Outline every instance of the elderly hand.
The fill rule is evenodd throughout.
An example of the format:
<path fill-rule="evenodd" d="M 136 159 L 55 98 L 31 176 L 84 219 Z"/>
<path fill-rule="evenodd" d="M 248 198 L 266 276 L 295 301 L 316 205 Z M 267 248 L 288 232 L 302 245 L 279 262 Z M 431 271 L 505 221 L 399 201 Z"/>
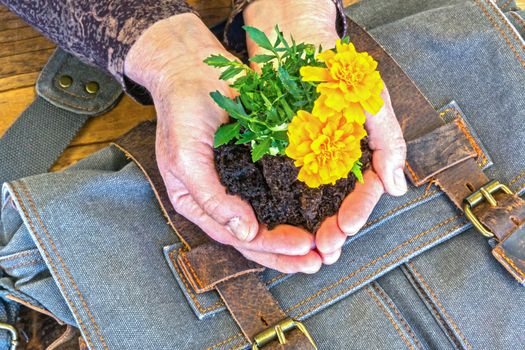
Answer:
<path fill-rule="evenodd" d="M 401 196 L 408 190 L 403 171 L 406 149 L 401 129 L 395 116 L 386 87 L 382 93 L 384 106 L 375 116 L 367 115 L 365 126 L 369 135 L 369 145 L 373 152 L 372 168 L 364 173 L 364 184 L 358 183 L 355 189 L 343 202 L 337 214 L 325 220 L 316 234 L 315 241 L 317 249 L 325 264 L 331 264 L 337 261 L 341 253 L 341 249 L 347 237 L 355 234 L 363 227 L 376 204 L 385 191 L 394 196 Z M 257 0 L 249 5 L 244 12 L 245 23 L 264 31 L 273 43 L 276 38 L 274 28 L 277 23 L 286 38 L 292 34 L 296 42 L 307 42 L 317 45 L 321 44 L 324 49 L 334 47 L 338 35 L 335 28 L 337 10 L 332 0 Z M 257 55 L 260 48 L 247 37 L 249 56 Z"/>
<path fill-rule="evenodd" d="M 128 53 L 125 64 L 125 72 L 129 78 L 147 88 L 152 95 L 157 113 L 156 157 L 159 168 L 175 210 L 196 224 L 213 239 L 224 244 L 232 245 L 247 257 L 263 265 L 288 273 L 299 272 L 313 273 L 319 269 L 322 263 L 319 254 L 313 250 L 314 238 L 310 233 L 295 227 L 282 225 L 270 231 L 258 223 L 251 206 L 236 196 L 228 195 L 220 182 L 214 165 L 213 150 L 214 133 L 220 125 L 228 121 L 228 115 L 214 103 L 208 93 L 217 90 L 227 96 L 234 95 L 227 83 L 218 79 L 220 71 L 203 63 L 204 59 L 212 54 L 220 54 L 232 58 L 198 17 L 192 14 L 181 14 L 157 23 L 144 32 Z"/>

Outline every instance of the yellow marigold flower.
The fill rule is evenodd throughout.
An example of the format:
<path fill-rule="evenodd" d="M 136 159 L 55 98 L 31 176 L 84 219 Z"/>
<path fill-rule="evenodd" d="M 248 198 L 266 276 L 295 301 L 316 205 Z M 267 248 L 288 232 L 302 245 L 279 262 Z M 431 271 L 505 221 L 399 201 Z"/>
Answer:
<path fill-rule="evenodd" d="M 342 113 L 336 114 L 332 117 L 323 121 L 318 117 L 308 112 L 300 110 L 292 120 L 288 127 L 289 144 L 286 150 L 286 155 L 294 160 L 295 166 L 300 167 L 298 179 L 310 187 L 318 187 L 323 184 L 334 184 L 337 180 L 347 177 L 356 161 L 360 159 L 361 155 L 360 141 L 367 135 L 363 125 L 356 122 L 348 122 Z"/>
<path fill-rule="evenodd" d="M 323 121 L 342 111 L 348 121 L 354 121 L 363 124 L 365 120 L 364 110 L 374 115 L 380 110 L 384 102 L 380 95 L 384 87 L 383 82 L 377 69 L 377 62 L 366 52 L 358 53 L 352 43 L 346 44 L 337 39 L 336 46 L 336 51 L 327 50 L 319 54 L 317 58 L 326 64 L 326 68 L 321 67 L 303 66 L 300 71 L 303 81 L 321 82 L 316 89 L 321 94 L 314 106 L 313 114 L 320 116 Z"/>

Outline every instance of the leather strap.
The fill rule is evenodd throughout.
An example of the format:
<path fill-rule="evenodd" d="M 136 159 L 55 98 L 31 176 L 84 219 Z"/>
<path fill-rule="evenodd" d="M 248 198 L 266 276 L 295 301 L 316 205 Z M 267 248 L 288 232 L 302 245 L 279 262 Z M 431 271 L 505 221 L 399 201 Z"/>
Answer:
<path fill-rule="evenodd" d="M 378 62 L 382 77 L 389 89 L 393 106 L 407 142 L 407 162 L 405 172 L 414 185 L 418 186 L 430 181 L 436 183 L 459 209 L 463 211 L 464 199 L 484 186 L 490 181 L 476 162 L 476 146 L 466 127 L 459 119 L 447 124 L 389 55 L 362 29 L 352 21 L 349 21 L 349 33 L 357 49 L 363 51 L 369 51 Z M 474 208 L 474 213 L 481 223 L 491 230 L 500 243 L 492 253 L 517 280 L 525 284 L 525 275 L 523 271 L 525 264 L 525 231 L 523 227 L 525 220 L 525 200 L 515 195 L 502 192 L 494 195 L 496 200 L 495 204 L 484 202 Z"/>

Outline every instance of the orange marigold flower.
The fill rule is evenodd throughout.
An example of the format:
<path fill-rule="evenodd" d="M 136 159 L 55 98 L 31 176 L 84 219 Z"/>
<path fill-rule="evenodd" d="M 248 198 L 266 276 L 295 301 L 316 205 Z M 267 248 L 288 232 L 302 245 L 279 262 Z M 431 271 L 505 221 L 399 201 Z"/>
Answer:
<path fill-rule="evenodd" d="M 313 114 L 318 115 L 323 121 L 338 113 L 343 113 L 348 121 L 354 121 L 363 124 L 365 120 L 365 111 L 375 115 L 381 108 L 384 102 L 380 95 L 384 87 L 383 82 L 377 69 L 377 62 L 366 52 L 357 52 L 352 43 L 346 44 L 337 39 L 336 46 L 336 51 L 327 50 L 319 54 L 317 58 L 326 64 L 326 68 L 322 67 L 304 66 L 300 70 L 303 81 L 321 82 L 317 87 L 317 91 L 321 94 L 314 106 Z"/>
<path fill-rule="evenodd" d="M 355 122 L 348 122 L 342 113 L 336 115 L 323 121 L 317 116 L 305 111 L 300 110 L 292 120 L 288 127 L 289 144 L 286 150 L 286 155 L 294 160 L 295 166 L 300 167 L 298 179 L 310 187 L 318 187 L 323 184 L 334 184 L 337 180 L 347 177 L 353 166 L 360 158 L 362 154 L 359 142 L 366 136 L 366 132 L 362 124 Z"/>

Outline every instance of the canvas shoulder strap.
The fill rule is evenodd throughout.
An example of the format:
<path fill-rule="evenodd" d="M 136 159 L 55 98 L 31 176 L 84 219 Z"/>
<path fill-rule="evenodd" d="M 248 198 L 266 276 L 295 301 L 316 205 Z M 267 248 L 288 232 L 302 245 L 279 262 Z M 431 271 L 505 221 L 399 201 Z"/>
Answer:
<path fill-rule="evenodd" d="M 42 71 L 37 81 L 36 88 L 37 95 L 35 99 L 0 139 L 0 184 L 9 181 L 33 175 L 47 172 L 53 164 L 69 144 L 78 131 L 91 117 L 106 113 L 113 108 L 122 95 L 122 89 L 116 80 L 96 67 L 89 66 L 61 49 L 57 49 L 53 54 Z"/>

